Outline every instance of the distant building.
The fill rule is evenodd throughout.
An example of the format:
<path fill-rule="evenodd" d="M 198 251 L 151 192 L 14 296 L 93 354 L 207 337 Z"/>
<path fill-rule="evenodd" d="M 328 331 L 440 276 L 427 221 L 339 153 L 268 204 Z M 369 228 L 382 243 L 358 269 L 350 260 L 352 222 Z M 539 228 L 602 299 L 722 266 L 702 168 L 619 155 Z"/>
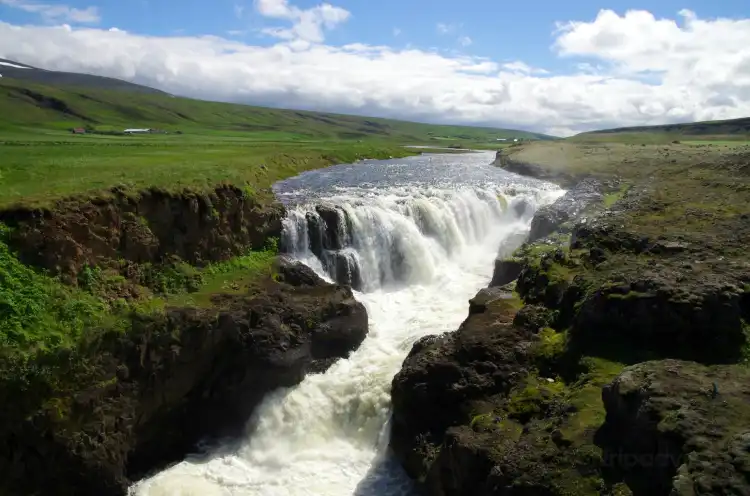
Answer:
<path fill-rule="evenodd" d="M 507 141 L 507 138 L 497 138 L 497 141 Z"/>
<path fill-rule="evenodd" d="M 123 132 L 126 134 L 149 133 L 151 132 L 151 129 L 126 129 Z"/>
<path fill-rule="evenodd" d="M 74 134 L 86 134 L 86 129 L 84 128 L 74 128 L 70 131 Z"/>

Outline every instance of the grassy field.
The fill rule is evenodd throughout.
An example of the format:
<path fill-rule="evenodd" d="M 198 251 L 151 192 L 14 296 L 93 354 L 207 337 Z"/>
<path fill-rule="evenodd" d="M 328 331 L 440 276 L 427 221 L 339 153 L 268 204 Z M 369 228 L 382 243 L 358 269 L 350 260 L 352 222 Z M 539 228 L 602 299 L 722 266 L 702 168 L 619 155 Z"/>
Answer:
<path fill-rule="evenodd" d="M 420 153 L 391 143 L 326 142 L 310 143 L 253 143 L 227 139 L 208 139 L 175 141 L 134 137 L 130 139 L 85 139 L 79 142 L 21 141 L 0 144 L 0 209 L 16 204 L 40 206 L 63 197 L 74 195 L 91 195 L 101 193 L 111 187 L 121 185 L 133 190 L 155 187 L 171 190 L 208 188 L 223 183 L 231 183 L 241 187 L 247 185 L 255 191 L 265 190 L 278 180 L 295 175 L 303 171 L 336 163 L 347 163 L 366 158 L 385 158 Z"/>
<path fill-rule="evenodd" d="M 393 120 L 324 113 L 273 109 L 179 98 L 164 94 L 53 86 L 6 78 L 0 80 L 0 209 L 14 205 L 41 206 L 63 197 L 100 194 L 117 185 L 132 189 L 155 187 L 176 190 L 184 188 L 199 189 L 228 182 L 262 192 L 275 182 L 303 171 L 336 163 L 346 163 L 365 158 L 386 158 L 418 153 L 422 150 L 404 149 L 403 145 L 497 149 L 504 147 L 499 138 L 537 139 L 547 136 L 512 130 L 423 124 Z M 139 135 L 122 135 L 125 128 L 155 128 L 165 133 Z M 81 135 L 70 133 L 73 127 L 85 127 L 89 132 Z"/>

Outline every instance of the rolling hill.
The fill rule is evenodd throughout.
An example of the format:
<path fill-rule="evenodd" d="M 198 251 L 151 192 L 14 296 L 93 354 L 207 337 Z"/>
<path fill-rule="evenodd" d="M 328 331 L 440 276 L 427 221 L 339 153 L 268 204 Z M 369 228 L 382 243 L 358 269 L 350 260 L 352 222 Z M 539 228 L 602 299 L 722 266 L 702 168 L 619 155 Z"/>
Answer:
<path fill-rule="evenodd" d="M 516 130 L 424 124 L 396 120 L 317 112 L 275 109 L 237 104 L 212 102 L 178 97 L 127 82 L 95 76 L 38 70 L 17 62 L 0 59 L 0 130 L 7 132 L 36 132 L 42 129 L 60 131 L 82 126 L 104 131 L 146 127 L 193 133 L 238 133 L 258 140 L 383 139 L 393 141 L 431 143 L 444 146 L 466 142 L 496 143 L 497 138 L 548 139 L 546 135 Z"/>
<path fill-rule="evenodd" d="M 649 138 L 658 140 L 675 139 L 715 139 L 738 140 L 750 140 L 750 117 L 737 119 L 696 122 L 649 126 L 626 127 L 600 130 L 578 134 L 569 139 L 578 140 L 599 139 L 603 140 L 618 139 L 630 139 Z"/>
<path fill-rule="evenodd" d="M 153 88 L 113 78 L 86 74 L 46 70 L 9 60 L 0 58 L 0 75 L 5 79 L 9 78 L 22 81 L 56 86 L 61 85 L 83 88 L 93 88 L 146 93 L 167 95 L 166 93 Z"/>

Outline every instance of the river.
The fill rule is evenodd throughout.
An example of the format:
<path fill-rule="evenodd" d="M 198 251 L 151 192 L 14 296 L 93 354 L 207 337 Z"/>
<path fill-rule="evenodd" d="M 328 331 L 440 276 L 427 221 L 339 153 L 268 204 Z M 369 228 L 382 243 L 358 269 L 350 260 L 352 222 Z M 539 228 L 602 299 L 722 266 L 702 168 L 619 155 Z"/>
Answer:
<path fill-rule="evenodd" d="M 312 171 L 276 184 L 276 196 L 289 207 L 282 244 L 293 255 L 329 280 L 340 275 L 330 260 L 344 258 L 359 284 L 355 295 L 367 308 L 371 331 L 361 347 L 346 360 L 340 360 L 324 373 L 310 375 L 297 386 L 270 394 L 248 422 L 245 438 L 212 448 L 210 453 L 188 459 L 133 486 L 130 493 L 141 496 L 344 496 L 394 496 L 414 494 L 412 485 L 388 451 L 391 381 L 414 342 L 421 336 L 455 330 L 467 316 L 469 299 L 489 282 L 498 250 L 510 251 L 523 240 L 537 206 L 552 202 L 563 193 L 556 186 L 507 173 L 490 165 L 495 156 L 491 151 L 461 154 L 435 154 L 385 161 L 369 161 Z M 318 204 L 334 205 L 342 215 L 341 233 L 346 239 L 336 252 L 312 250 Z"/>

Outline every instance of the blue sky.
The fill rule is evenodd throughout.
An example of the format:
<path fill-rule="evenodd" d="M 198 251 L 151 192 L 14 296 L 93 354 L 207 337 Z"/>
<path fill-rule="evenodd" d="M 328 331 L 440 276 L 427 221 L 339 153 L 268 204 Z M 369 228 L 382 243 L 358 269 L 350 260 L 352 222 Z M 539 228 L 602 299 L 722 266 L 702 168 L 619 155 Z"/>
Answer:
<path fill-rule="evenodd" d="M 64 3 L 47 0 L 0 0 L 0 55 L 53 69 L 80 70 L 145 82 L 185 95 L 264 104 L 346 111 L 435 121 L 518 126 L 567 134 L 603 125 L 635 124 L 750 115 L 750 81 L 745 84 L 745 68 L 750 76 L 750 43 L 746 43 L 750 24 L 750 4 L 745 0 L 662 0 L 655 2 L 617 0 L 606 3 L 589 0 L 566 2 L 546 0 L 502 4 L 494 0 L 381 0 L 375 1 L 353 0 L 220 0 L 70 0 Z M 243 83 L 236 90 L 184 79 L 209 67 Z M 83 47 L 76 60 L 69 54 L 56 54 L 43 32 Z M 245 81 L 269 73 L 286 75 L 275 87 Z M 120 53 L 116 43 L 139 45 L 138 53 Z M 332 96 L 333 91 L 361 93 L 364 84 L 368 92 L 356 98 Z M 731 71 L 711 69 L 711 63 L 729 63 Z M 425 95 L 414 94 L 422 83 Z M 706 74 L 717 80 L 700 82 Z M 304 71 L 318 74 L 312 81 Z M 151 55 L 159 54 L 161 67 Z"/>

